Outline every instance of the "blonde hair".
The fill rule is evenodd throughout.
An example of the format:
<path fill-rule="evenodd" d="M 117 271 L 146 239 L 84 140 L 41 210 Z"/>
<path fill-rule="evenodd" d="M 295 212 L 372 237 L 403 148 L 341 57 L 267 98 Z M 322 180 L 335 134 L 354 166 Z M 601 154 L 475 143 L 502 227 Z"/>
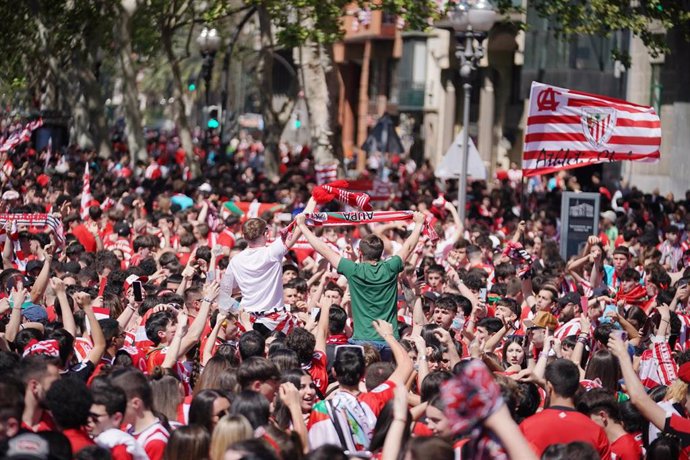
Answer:
<path fill-rule="evenodd" d="M 267 223 L 263 219 L 257 218 L 250 218 L 243 224 L 242 228 L 242 232 L 245 239 L 249 242 L 255 241 L 256 240 L 263 235 L 267 227 Z"/>
<path fill-rule="evenodd" d="M 687 397 L 688 391 L 688 384 L 679 379 L 673 382 L 668 388 L 666 394 L 664 398 L 665 401 L 673 401 L 679 403 L 683 403 Z"/>
<path fill-rule="evenodd" d="M 211 460 L 223 460 L 225 453 L 229 446 L 235 443 L 251 439 L 254 437 L 254 432 L 248 420 L 243 415 L 231 415 L 229 414 L 224 416 L 219 420 L 214 429 L 211 437 L 210 456 Z"/>

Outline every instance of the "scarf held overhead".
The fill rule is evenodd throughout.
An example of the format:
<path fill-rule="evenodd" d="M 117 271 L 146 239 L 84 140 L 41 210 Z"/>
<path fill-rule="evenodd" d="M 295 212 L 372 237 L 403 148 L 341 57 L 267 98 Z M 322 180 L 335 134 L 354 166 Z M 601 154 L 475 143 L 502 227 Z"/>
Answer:
<path fill-rule="evenodd" d="M 0 214 L 0 228 L 5 228 L 6 224 L 10 222 L 17 226 L 24 225 L 40 229 L 47 227 L 51 229 L 59 243 L 63 244 L 65 240 L 62 222 L 60 218 L 50 214 L 43 213 L 31 214 L 18 213 L 16 214 Z"/>
<path fill-rule="evenodd" d="M 363 224 L 399 221 L 411 221 L 414 215 L 413 211 L 356 211 L 352 212 L 322 212 L 305 214 L 306 220 L 306 224 L 310 226 L 351 226 Z M 423 235 L 434 241 L 438 239 L 438 236 L 427 220 L 424 224 L 422 231 Z M 280 233 L 285 238 L 292 230 L 295 224 L 294 221 Z"/>

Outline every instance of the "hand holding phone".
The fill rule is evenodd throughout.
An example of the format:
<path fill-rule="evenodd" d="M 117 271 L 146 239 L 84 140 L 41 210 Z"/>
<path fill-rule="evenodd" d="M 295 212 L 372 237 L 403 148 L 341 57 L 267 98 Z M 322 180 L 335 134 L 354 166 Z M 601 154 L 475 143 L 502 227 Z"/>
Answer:
<path fill-rule="evenodd" d="M 135 281 L 132 283 L 133 295 L 135 302 L 139 302 L 143 301 L 143 296 L 142 285 L 141 281 Z"/>

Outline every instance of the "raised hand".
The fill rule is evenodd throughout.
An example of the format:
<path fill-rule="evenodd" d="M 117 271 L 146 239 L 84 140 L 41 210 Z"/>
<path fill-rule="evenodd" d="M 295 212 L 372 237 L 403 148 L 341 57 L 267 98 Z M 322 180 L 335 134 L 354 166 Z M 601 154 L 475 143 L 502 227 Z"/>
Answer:
<path fill-rule="evenodd" d="M 288 407 L 299 409 L 301 408 L 301 398 L 298 390 L 295 385 L 290 382 L 285 382 L 280 385 L 279 390 L 279 396 L 281 400 Z"/>
<path fill-rule="evenodd" d="M 215 280 L 210 283 L 207 283 L 203 288 L 203 295 L 205 299 L 211 300 L 215 302 L 219 295 L 220 286 L 219 281 Z"/>
<path fill-rule="evenodd" d="M 393 335 L 393 328 L 391 324 L 382 319 L 372 320 L 372 325 L 378 334 L 385 338 L 386 335 Z"/>

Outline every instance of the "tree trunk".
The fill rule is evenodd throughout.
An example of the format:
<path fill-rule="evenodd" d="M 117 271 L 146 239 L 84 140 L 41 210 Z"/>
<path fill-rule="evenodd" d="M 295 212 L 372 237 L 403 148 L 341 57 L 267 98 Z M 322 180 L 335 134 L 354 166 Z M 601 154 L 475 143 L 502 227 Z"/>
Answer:
<path fill-rule="evenodd" d="M 47 64 L 46 72 L 41 84 L 40 105 L 39 107 L 41 111 L 52 111 L 58 109 L 57 83 L 58 75 L 58 59 L 52 51 L 50 41 L 51 34 L 43 20 L 40 14 L 36 14 L 35 21 L 39 39 L 41 53 L 44 57 Z"/>
<path fill-rule="evenodd" d="M 334 134 L 332 128 L 332 114 L 333 106 L 330 95 L 328 77 L 334 75 L 331 57 L 323 45 L 311 42 L 307 42 L 298 49 L 298 60 L 300 67 L 302 82 L 309 118 L 312 152 L 317 165 L 339 163 L 334 151 Z"/>
<path fill-rule="evenodd" d="M 173 104 L 174 115 L 180 138 L 181 143 L 186 155 L 186 161 L 190 169 L 193 178 L 199 177 L 200 172 L 199 164 L 194 154 L 192 137 L 187 116 L 186 105 L 184 97 L 184 89 L 179 62 L 173 50 L 172 36 L 170 31 L 162 31 L 162 40 L 164 50 L 172 71 L 174 106 Z"/>
<path fill-rule="evenodd" d="M 276 182 L 279 178 L 280 153 L 278 148 L 283 131 L 290 118 L 295 105 L 298 86 L 296 75 L 292 75 L 291 87 L 287 94 L 275 95 L 273 80 L 275 58 L 273 52 L 275 48 L 272 31 L 272 26 L 269 13 L 263 7 L 258 7 L 258 13 L 262 47 L 256 73 L 260 89 L 259 94 L 261 99 L 262 113 L 264 120 L 264 174 L 271 180 Z"/>
<path fill-rule="evenodd" d="M 124 113 L 126 125 L 125 132 L 130 153 L 132 160 L 137 160 L 146 163 L 149 158 L 145 148 L 145 142 L 143 134 L 142 115 L 139 107 L 138 92 L 136 77 L 135 64 L 132 58 L 132 17 L 136 8 L 136 2 L 127 2 L 123 1 L 119 16 L 118 30 L 115 35 L 119 41 L 118 59 L 121 69 L 123 81 L 123 99 Z M 128 7 L 125 7 L 124 3 L 128 3 Z"/>

